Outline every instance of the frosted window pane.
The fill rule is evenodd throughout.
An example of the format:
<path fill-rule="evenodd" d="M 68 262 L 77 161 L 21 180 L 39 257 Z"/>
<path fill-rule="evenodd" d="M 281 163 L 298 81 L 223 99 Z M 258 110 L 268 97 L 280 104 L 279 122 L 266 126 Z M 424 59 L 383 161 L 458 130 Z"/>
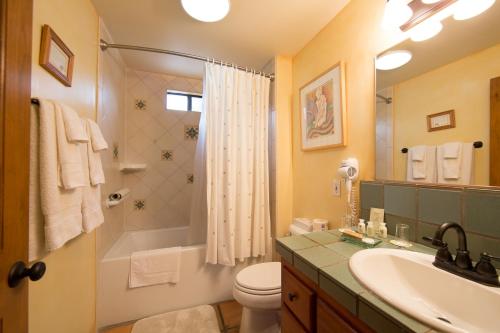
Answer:
<path fill-rule="evenodd" d="M 167 94 L 167 109 L 172 110 L 188 111 L 188 97 L 186 96 L 170 94 Z"/>

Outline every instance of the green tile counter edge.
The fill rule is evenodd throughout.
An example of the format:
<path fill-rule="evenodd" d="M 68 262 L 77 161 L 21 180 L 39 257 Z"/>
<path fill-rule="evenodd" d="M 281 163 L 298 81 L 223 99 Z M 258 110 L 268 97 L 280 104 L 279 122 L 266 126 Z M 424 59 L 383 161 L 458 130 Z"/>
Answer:
<path fill-rule="evenodd" d="M 330 230 L 322 232 L 278 238 L 276 242 L 276 248 L 279 254 L 288 262 L 316 283 L 328 294 L 335 298 L 350 311 L 375 330 L 383 324 L 386 329 L 390 327 L 394 328 L 394 332 L 414 332 L 418 333 L 433 332 L 430 328 L 403 313 L 374 295 L 360 284 L 350 271 L 348 264 L 350 257 L 355 253 L 364 249 L 353 244 L 342 242 L 338 230 Z M 436 253 L 434 249 L 415 243 L 407 250 L 432 254 Z M 388 241 L 394 237 L 390 237 L 375 248 L 395 248 Z M 315 251 L 322 256 L 323 260 L 317 260 L 314 256 Z M 323 259 L 331 251 L 332 261 Z"/>

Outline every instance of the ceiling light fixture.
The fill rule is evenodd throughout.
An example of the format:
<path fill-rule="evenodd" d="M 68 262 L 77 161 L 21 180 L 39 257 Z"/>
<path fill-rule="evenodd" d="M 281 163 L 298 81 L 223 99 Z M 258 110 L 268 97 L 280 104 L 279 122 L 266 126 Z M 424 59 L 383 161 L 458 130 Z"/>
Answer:
<path fill-rule="evenodd" d="M 383 54 L 376 58 L 376 68 L 379 70 L 390 70 L 398 68 L 406 64 L 410 61 L 412 57 L 412 52 L 405 50 L 393 50 L 395 51 L 390 51 Z"/>
<path fill-rule="evenodd" d="M 204 22 L 216 22 L 222 20 L 228 13 L 230 9 L 230 0 L 181 0 L 182 6 L 187 13 L 192 17 L 197 20 Z"/>
<path fill-rule="evenodd" d="M 473 17 L 479 15 L 487 10 L 494 4 L 496 0 L 459 0 L 456 6 L 456 8 L 453 16 L 455 20 L 466 20 Z"/>
<path fill-rule="evenodd" d="M 439 21 L 429 21 L 420 24 L 411 30 L 410 35 L 411 40 L 415 42 L 419 42 L 427 40 L 439 34 L 443 28 L 443 24 Z"/>
<path fill-rule="evenodd" d="M 432 4 L 442 1 L 440 0 L 423 0 L 421 1 L 425 4 Z"/>
<path fill-rule="evenodd" d="M 405 23 L 412 17 L 413 13 L 412 9 L 408 5 L 406 0 L 388 0 L 385 7 L 383 22 L 382 24 L 384 28 L 389 29 L 398 28 Z"/>

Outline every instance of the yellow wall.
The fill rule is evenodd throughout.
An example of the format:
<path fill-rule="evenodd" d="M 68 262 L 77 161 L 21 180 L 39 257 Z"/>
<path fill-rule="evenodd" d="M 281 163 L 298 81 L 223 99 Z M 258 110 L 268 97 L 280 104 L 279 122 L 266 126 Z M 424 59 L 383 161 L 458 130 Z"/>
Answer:
<path fill-rule="evenodd" d="M 90 0 L 34 0 L 33 34 L 32 96 L 53 99 L 66 103 L 78 110 L 81 116 L 95 118 L 96 114 L 96 96 L 98 41 L 98 17 Z M 47 272 L 43 279 L 29 285 L 29 333 L 95 333 L 95 233 L 79 237 L 43 259 L 47 266 Z M 38 65 L 41 30 L 42 24 L 49 24 L 75 54 L 75 63 L 72 87 L 68 88 L 64 86 Z"/>
<path fill-rule="evenodd" d="M 381 31 L 381 21 L 386 0 L 352 0 L 326 27 L 293 58 L 293 215 L 297 216 L 326 218 L 330 220 L 330 227 L 338 226 L 345 209 L 346 196 L 344 192 L 341 198 L 333 197 L 331 193 L 333 179 L 338 178 L 336 173 L 342 159 L 353 157 L 358 158 L 360 163 L 361 179 L 374 179 L 375 150 L 374 73 L 373 59 L 378 53 L 402 40 L 404 35 L 396 33 L 385 33 Z M 301 150 L 299 114 L 299 88 L 322 73 L 341 60 L 346 64 L 347 132 L 348 136 L 347 147 L 342 148 L 305 152 Z"/>
<path fill-rule="evenodd" d="M 292 137 L 291 133 L 292 123 L 291 115 L 292 103 L 292 58 L 278 55 L 275 59 L 275 70 L 276 78 L 275 82 L 276 124 L 276 141 L 275 145 L 276 157 L 276 237 L 283 237 L 288 231 L 288 227 L 292 219 L 293 186 L 292 153 Z"/>
<path fill-rule="evenodd" d="M 401 147 L 409 147 L 421 144 L 430 144 L 437 145 L 452 141 L 458 141 L 471 142 L 481 140 L 484 144 L 483 149 L 475 150 L 475 184 L 482 185 L 489 185 L 489 126 L 490 104 L 490 79 L 500 76 L 500 45 L 497 45 L 394 86 L 394 164 L 395 178 L 399 180 L 406 180 L 406 156 L 400 153 Z M 456 123 L 456 128 L 432 132 L 427 131 L 426 115 L 445 111 L 455 109 Z"/>

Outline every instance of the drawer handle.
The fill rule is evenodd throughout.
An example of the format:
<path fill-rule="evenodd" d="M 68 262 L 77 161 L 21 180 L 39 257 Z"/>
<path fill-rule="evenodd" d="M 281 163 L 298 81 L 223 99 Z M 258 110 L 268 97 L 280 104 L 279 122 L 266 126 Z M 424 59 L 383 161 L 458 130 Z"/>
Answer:
<path fill-rule="evenodd" d="M 296 293 L 290 293 L 292 292 L 288 293 L 288 297 L 289 301 L 293 302 L 298 297 Z"/>

